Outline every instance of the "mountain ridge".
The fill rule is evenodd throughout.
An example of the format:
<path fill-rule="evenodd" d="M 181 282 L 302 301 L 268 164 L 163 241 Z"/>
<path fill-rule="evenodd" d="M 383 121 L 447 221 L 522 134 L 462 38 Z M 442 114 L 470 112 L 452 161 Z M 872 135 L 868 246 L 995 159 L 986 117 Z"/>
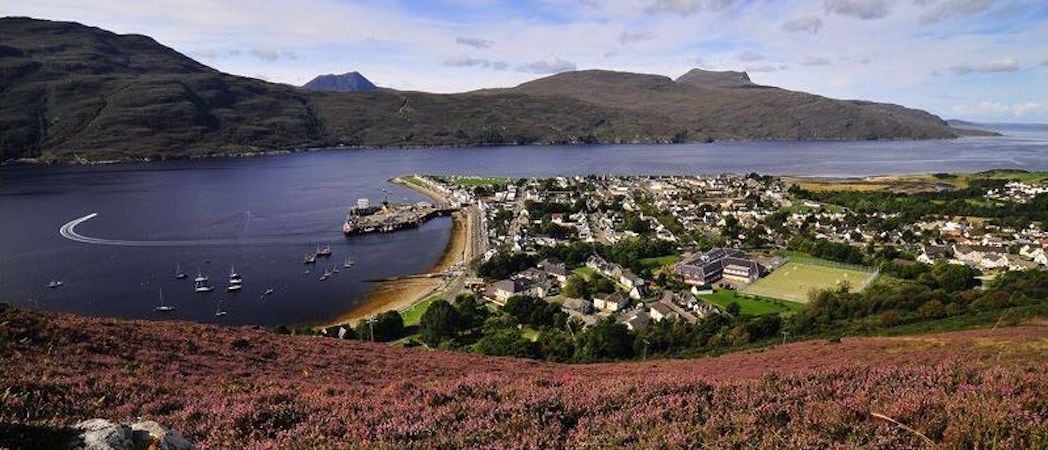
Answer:
<path fill-rule="evenodd" d="M 445 94 L 378 89 L 356 92 L 315 91 L 227 74 L 203 65 L 143 35 L 120 35 L 78 23 L 0 17 L 0 162 L 21 160 L 41 162 L 148 160 L 280 151 L 322 147 L 402 147 L 606 143 L 666 143 L 748 139 L 799 140 L 916 139 L 954 138 L 962 134 L 932 114 L 895 105 L 833 99 L 775 88 L 749 89 L 743 72 L 690 72 L 675 80 L 665 76 L 606 71 L 565 72 L 507 88 Z"/>

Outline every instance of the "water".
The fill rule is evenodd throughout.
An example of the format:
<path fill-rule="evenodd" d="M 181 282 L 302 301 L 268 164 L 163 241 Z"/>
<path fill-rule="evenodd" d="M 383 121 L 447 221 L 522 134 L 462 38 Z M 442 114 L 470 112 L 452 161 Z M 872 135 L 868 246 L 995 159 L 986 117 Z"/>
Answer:
<path fill-rule="evenodd" d="M 276 156 L 100 166 L 12 167 L 0 169 L 0 299 L 20 305 L 85 314 L 142 318 L 170 317 L 197 321 L 265 325 L 311 323 L 337 317 L 362 300 L 373 286 L 365 280 L 425 271 L 439 258 L 450 233 L 450 220 L 442 217 L 414 230 L 344 238 L 339 229 L 347 207 L 363 196 L 380 201 L 386 188 L 392 200 L 423 200 L 418 194 L 386 182 L 391 177 L 412 173 L 541 176 L 605 173 L 632 174 L 762 173 L 788 175 L 854 176 L 879 174 L 978 171 L 996 168 L 1048 169 L 1047 134 L 1022 132 L 1010 137 L 917 142 L 750 142 L 685 145 L 505 147 L 448 149 L 325 151 Z M 58 235 L 61 225 L 92 212 L 99 215 L 76 227 L 76 232 L 89 237 L 125 241 L 173 241 L 185 244 L 171 246 L 105 245 L 76 242 Z M 324 242 L 333 244 L 334 256 L 311 267 L 302 265 L 302 256 Z M 225 292 L 227 273 L 233 264 L 246 280 L 242 293 Z M 209 276 L 217 289 L 208 295 L 193 292 L 192 279 L 199 271 Z M 164 317 L 153 311 L 162 288 L 166 303 L 178 309 Z M 327 263 L 342 270 L 325 282 L 317 279 Z M 181 264 L 189 279 L 174 279 L 175 264 Z M 345 255 L 357 262 L 351 269 L 341 269 Z M 46 288 L 52 278 L 67 283 L 58 289 Z M 228 315 L 214 316 L 219 300 Z M 259 298 L 266 288 L 276 292 Z"/>

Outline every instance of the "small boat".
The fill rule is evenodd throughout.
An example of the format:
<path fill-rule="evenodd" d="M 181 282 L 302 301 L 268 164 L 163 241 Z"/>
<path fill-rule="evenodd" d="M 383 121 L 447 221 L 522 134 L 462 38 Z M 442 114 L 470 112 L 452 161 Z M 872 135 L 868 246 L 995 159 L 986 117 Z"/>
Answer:
<path fill-rule="evenodd" d="M 52 280 L 47 284 L 48 288 L 54 289 L 60 287 L 64 285 L 64 282 L 63 282 L 59 280 Z"/>
<path fill-rule="evenodd" d="M 332 255 L 332 250 L 330 244 L 325 244 L 325 246 L 321 247 L 318 246 L 316 253 L 317 256 L 323 256 L 327 257 Z"/>
<path fill-rule="evenodd" d="M 208 277 L 207 277 L 203 275 L 198 270 L 198 275 L 195 277 L 194 282 L 197 283 L 205 283 L 208 281 Z"/>
<path fill-rule="evenodd" d="M 195 286 L 194 288 L 195 292 L 202 293 L 210 292 L 214 290 L 214 287 L 209 285 L 207 281 L 207 277 L 198 276 L 197 279 L 201 281 L 195 281 Z"/>
<path fill-rule="evenodd" d="M 158 305 L 154 307 L 154 312 L 171 312 L 175 310 L 175 306 L 165 305 L 163 298 L 162 291 L 160 289 L 160 300 Z"/>
<path fill-rule="evenodd" d="M 183 271 L 180 265 L 176 265 L 175 274 L 175 278 L 178 279 L 183 279 L 187 278 L 187 274 Z"/>
<path fill-rule="evenodd" d="M 236 272 L 235 267 L 231 266 L 229 278 L 229 284 L 226 291 L 237 291 L 241 289 L 243 281 L 239 273 Z"/>
<path fill-rule="evenodd" d="M 227 313 L 228 312 L 222 309 L 222 303 L 220 298 L 218 302 L 217 308 L 215 314 L 216 317 L 221 317 L 226 315 Z"/>
<path fill-rule="evenodd" d="M 275 292 L 274 291 L 273 289 L 266 289 L 268 290 L 264 291 L 263 295 L 267 295 L 265 296 L 271 295 Z"/>
<path fill-rule="evenodd" d="M 304 258 L 304 259 L 303 263 L 307 265 L 316 263 L 316 255 L 315 253 L 313 254 L 307 254 Z"/>
<path fill-rule="evenodd" d="M 354 262 L 351 257 L 349 257 L 347 256 L 344 261 L 343 267 L 345 268 L 349 268 L 353 266 Z"/>
<path fill-rule="evenodd" d="M 333 273 L 330 268 L 330 267 L 326 268 L 323 274 L 318 278 L 322 281 L 323 281 L 329 278 Z"/>

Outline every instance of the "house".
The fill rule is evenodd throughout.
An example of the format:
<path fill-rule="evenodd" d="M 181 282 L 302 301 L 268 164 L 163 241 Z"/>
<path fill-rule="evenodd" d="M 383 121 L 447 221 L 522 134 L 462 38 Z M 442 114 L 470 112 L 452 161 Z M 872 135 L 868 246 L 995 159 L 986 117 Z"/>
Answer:
<path fill-rule="evenodd" d="M 552 259 L 546 259 L 538 263 L 537 267 L 543 270 L 556 279 L 561 283 L 565 283 L 569 275 L 566 265 L 558 260 Z"/>
<path fill-rule="evenodd" d="M 594 310 L 594 305 L 592 301 L 584 299 L 570 298 L 566 298 L 561 302 L 562 308 L 566 311 L 576 311 L 583 314 L 591 314 Z"/>
<path fill-rule="evenodd" d="M 934 264 L 935 261 L 948 259 L 950 255 L 950 248 L 945 246 L 929 245 L 924 246 L 921 254 L 916 257 L 917 261 L 926 264 Z"/>
<path fill-rule="evenodd" d="M 653 320 L 658 322 L 664 319 L 669 318 L 676 317 L 677 315 L 668 305 L 661 302 L 656 302 L 650 306 L 649 311 L 649 317 Z"/>
<path fill-rule="evenodd" d="M 520 279 L 506 279 L 492 283 L 488 290 L 488 296 L 493 299 L 496 303 L 500 303 L 504 304 L 509 298 L 515 295 L 520 295 L 525 289 L 526 280 Z"/>
<path fill-rule="evenodd" d="M 645 286 L 645 280 L 634 273 L 628 269 L 623 270 L 618 279 L 619 283 L 631 290 L 634 288 L 639 288 Z"/>
<path fill-rule="evenodd" d="M 620 293 L 613 293 L 609 294 L 599 294 L 594 297 L 593 302 L 593 307 L 597 310 L 609 312 L 616 312 L 625 308 L 628 304 L 628 299 Z"/>
<path fill-rule="evenodd" d="M 624 321 L 627 328 L 632 331 L 635 331 L 639 328 L 646 326 L 651 320 L 649 315 L 645 310 L 640 310 L 629 315 Z"/>
<path fill-rule="evenodd" d="M 757 279 L 765 273 L 766 269 L 758 263 L 750 258 L 743 252 L 738 250 L 720 248 L 716 248 L 707 252 L 699 254 L 677 265 L 674 269 L 677 274 L 682 277 L 685 283 L 695 286 L 708 286 L 724 278 L 744 282 L 750 282 Z"/>

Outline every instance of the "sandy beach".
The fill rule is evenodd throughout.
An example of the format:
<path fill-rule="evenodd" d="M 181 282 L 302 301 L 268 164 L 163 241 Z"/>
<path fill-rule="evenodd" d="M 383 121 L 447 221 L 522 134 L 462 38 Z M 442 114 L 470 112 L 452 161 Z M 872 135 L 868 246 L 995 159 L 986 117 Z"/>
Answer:
<path fill-rule="evenodd" d="M 361 319 L 389 310 L 402 310 L 427 297 L 444 286 L 444 278 L 408 278 L 400 280 L 376 283 L 376 287 L 362 302 L 329 323 L 322 324 L 324 327 L 348 323 L 354 325 Z M 451 235 L 441 257 L 434 266 L 429 269 L 428 273 L 442 272 L 462 261 L 466 256 L 469 233 L 467 216 L 460 211 L 451 215 L 452 221 Z M 420 192 L 435 201 L 444 201 L 436 192 L 394 178 L 393 182 Z"/>

